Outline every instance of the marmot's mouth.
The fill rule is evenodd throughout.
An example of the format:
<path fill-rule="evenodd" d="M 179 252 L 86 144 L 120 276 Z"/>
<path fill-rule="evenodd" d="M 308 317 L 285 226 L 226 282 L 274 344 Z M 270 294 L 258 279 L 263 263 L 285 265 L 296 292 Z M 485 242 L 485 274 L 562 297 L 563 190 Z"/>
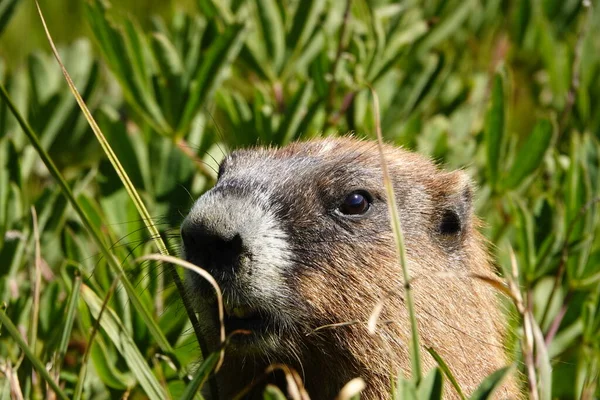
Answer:
<path fill-rule="evenodd" d="M 267 327 L 267 318 L 262 313 L 255 309 L 245 306 L 228 306 L 226 303 L 225 308 L 225 314 L 224 323 L 227 334 L 229 334 L 237 330 L 244 331 L 250 331 L 252 335 L 264 333 Z M 248 336 L 240 334 L 239 337 Z"/>

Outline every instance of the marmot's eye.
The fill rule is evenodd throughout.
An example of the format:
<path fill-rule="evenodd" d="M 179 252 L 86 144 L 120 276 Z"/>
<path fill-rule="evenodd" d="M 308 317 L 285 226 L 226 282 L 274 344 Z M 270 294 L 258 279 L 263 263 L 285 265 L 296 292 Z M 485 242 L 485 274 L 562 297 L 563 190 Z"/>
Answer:
<path fill-rule="evenodd" d="M 370 202 L 367 196 L 359 192 L 355 192 L 350 194 L 344 199 L 343 203 L 339 206 L 339 210 L 342 214 L 349 215 L 355 215 L 364 214 L 368 210 L 370 206 Z"/>

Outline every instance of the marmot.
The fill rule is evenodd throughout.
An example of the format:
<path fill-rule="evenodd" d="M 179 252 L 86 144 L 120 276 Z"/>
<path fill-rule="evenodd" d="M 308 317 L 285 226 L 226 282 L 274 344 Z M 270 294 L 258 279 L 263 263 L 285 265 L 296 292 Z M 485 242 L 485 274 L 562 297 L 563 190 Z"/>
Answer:
<path fill-rule="evenodd" d="M 220 398 L 228 399 L 261 377 L 271 363 L 285 363 L 299 372 L 312 399 L 334 399 L 346 382 L 360 376 L 367 382 L 361 399 L 389 399 L 392 382 L 400 371 L 406 376 L 410 374 L 410 326 L 404 298 L 404 284 L 390 225 L 377 143 L 348 138 L 331 138 L 290 144 L 286 147 L 235 150 L 221 162 L 216 185 L 196 201 L 181 227 L 184 258 L 208 270 L 221 286 L 226 311 L 225 326 L 228 333 L 242 328 L 252 334 L 234 336 L 225 353 L 225 361 L 217 376 Z M 403 231 L 422 346 L 432 346 L 448 364 L 466 393 L 470 393 L 486 376 L 507 363 L 502 343 L 504 321 L 493 289 L 468 274 L 493 275 L 483 238 L 477 230 L 478 223 L 472 212 L 472 187 L 464 171 L 444 172 L 423 156 L 387 145 L 383 148 L 394 187 Z M 194 273 L 187 275 L 189 287 L 199 301 L 200 320 L 207 338 L 218 346 L 218 322 L 213 289 Z M 366 323 L 376 304 L 386 298 L 375 336 L 368 333 Z M 426 351 L 421 352 L 427 370 L 436 364 Z M 359 323 L 314 330 L 326 325 L 358 320 Z M 504 387 L 501 397 L 510 396 L 515 389 Z M 445 392 L 449 397 L 457 396 L 448 383 Z"/>

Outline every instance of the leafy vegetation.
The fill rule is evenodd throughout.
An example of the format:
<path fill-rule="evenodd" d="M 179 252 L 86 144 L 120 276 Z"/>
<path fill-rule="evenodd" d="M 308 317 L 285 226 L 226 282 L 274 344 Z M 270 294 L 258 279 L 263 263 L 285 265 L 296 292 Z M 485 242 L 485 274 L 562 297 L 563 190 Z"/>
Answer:
<path fill-rule="evenodd" d="M 80 9 L 91 34 L 59 46 L 59 54 L 104 137 L 98 140 L 80 109 L 48 47 L 34 51 L 23 64 L 13 65 L 9 53 L 0 58 L 0 239 L 0 398 L 40 398 L 53 391 L 58 398 L 179 398 L 201 398 L 196 388 L 211 384 L 208 375 L 218 362 L 218 354 L 202 354 L 202 338 L 195 334 L 177 286 L 178 274 L 164 274 L 160 262 L 135 260 L 156 252 L 178 254 L 178 226 L 193 200 L 214 183 L 218 162 L 230 148 L 260 144 L 282 145 L 297 140 L 354 132 L 357 136 L 375 138 L 377 125 L 387 141 L 427 154 L 446 168 L 464 168 L 478 185 L 477 210 L 501 275 L 506 279 L 512 318 L 506 345 L 523 377 L 523 390 L 533 399 L 600 397 L 600 252 L 598 200 L 600 195 L 600 115 L 594 106 L 600 102 L 600 5 L 589 1 L 531 0 L 336 1 L 330 0 L 201 0 L 186 10 L 134 17 L 112 9 L 107 1 L 89 0 Z M 440 365 L 417 381 L 399 377 L 394 386 L 394 398 L 436 399 L 458 385 L 435 349 L 428 349 Z M 26 3 L 18 0 L 0 1 L 0 35 L 11 22 L 11 14 Z M 508 370 L 503 368 L 485 380 L 471 398 L 486 398 Z M 269 386 L 264 398 L 285 398 L 277 389 Z M 40 5 L 45 13 L 60 7 L 60 1 Z M 372 89 L 379 99 L 379 113 L 374 111 Z M 38 19 L 27 29 L 44 30 Z"/>

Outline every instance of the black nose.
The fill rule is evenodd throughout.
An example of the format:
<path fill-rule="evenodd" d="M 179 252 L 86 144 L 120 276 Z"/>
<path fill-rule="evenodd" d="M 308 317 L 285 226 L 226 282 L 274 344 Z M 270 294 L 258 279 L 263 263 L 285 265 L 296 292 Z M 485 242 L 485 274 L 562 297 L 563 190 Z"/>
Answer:
<path fill-rule="evenodd" d="M 184 223 L 181 230 L 181 234 L 185 251 L 185 255 L 188 260 L 207 270 L 218 270 L 225 269 L 229 271 L 237 269 L 241 262 L 241 258 L 245 252 L 243 241 L 239 233 L 221 234 L 198 224 Z"/>

